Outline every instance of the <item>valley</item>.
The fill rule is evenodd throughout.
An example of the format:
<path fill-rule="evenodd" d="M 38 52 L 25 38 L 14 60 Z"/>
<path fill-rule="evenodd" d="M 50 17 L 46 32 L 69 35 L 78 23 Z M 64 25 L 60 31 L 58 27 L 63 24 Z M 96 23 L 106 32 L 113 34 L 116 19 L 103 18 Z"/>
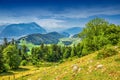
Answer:
<path fill-rule="evenodd" d="M 0 0 L 0 80 L 120 80 L 120 0 Z"/>

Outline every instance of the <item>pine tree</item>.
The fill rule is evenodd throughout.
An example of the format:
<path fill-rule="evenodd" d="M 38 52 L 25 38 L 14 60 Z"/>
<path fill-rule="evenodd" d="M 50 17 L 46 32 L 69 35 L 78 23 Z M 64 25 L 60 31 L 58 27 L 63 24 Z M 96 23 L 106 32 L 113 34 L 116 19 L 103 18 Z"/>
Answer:
<path fill-rule="evenodd" d="M 4 38 L 3 42 L 4 40 L 3 45 L 5 48 L 8 44 L 8 42 L 7 38 Z"/>
<path fill-rule="evenodd" d="M 69 53 L 71 52 L 70 47 L 66 47 L 65 51 L 63 55 L 63 58 L 67 58 L 70 57 L 71 54 Z"/>
<path fill-rule="evenodd" d="M 74 47 L 73 46 L 71 53 L 71 57 L 74 57 L 75 55 Z"/>

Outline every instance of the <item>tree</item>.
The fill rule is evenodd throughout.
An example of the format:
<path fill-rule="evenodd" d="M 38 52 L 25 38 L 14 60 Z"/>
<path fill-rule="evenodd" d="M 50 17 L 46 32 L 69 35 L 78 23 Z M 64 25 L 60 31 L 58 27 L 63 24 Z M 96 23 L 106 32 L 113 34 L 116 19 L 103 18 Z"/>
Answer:
<path fill-rule="evenodd" d="M 13 37 L 11 43 L 13 46 L 15 43 L 15 41 Z"/>
<path fill-rule="evenodd" d="M 85 28 L 83 30 L 79 35 L 82 40 L 81 43 L 83 47 L 82 50 L 82 55 L 86 55 L 93 51 L 99 50 L 100 49 L 104 46 L 108 44 L 116 45 L 119 41 L 120 39 L 120 35 L 119 37 L 120 33 L 120 27 L 113 24 L 109 24 L 106 20 L 100 18 L 96 18 L 92 20 L 87 23 Z"/>
<path fill-rule="evenodd" d="M 2 46 L 0 46 L 0 71 L 1 73 L 4 69 L 4 61 L 2 51 Z"/>
<path fill-rule="evenodd" d="M 4 40 L 3 45 L 5 48 L 8 44 L 7 38 L 4 38 L 3 42 Z"/>
<path fill-rule="evenodd" d="M 74 57 L 75 55 L 75 51 L 73 46 L 71 53 L 71 57 Z"/>
<path fill-rule="evenodd" d="M 108 22 L 103 19 L 99 18 L 94 18 L 96 19 L 91 20 L 87 23 L 85 28 L 83 30 L 79 35 L 82 39 L 89 38 L 91 38 L 92 40 L 93 36 L 104 35 L 104 29 L 105 31 L 109 24 L 108 23 Z"/>
<path fill-rule="evenodd" d="M 44 49 L 44 44 L 42 43 L 40 47 L 42 48 L 40 49 Z"/>
<path fill-rule="evenodd" d="M 112 45 L 116 45 L 119 41 L 120 37 L 119 34 L 120 36 L 120 26 L 116 26 L 115 24 L 111 24 L 110 23 L 109 28 L 106 29 L 105 34 L 105 35 L 111 43 Z"/>
<path fill-rule="evenodd" d="M 22 60 L 27 60 L 27 53 L 28 49 L 26 45 L 22 45 L 20 51 L 21 49 L 21 53 L 19 50 L 19 54 L 21 54 Z"/>
<path fill-rule="evenodd" d="M 21 60 L 21 58 L 19 54 L 18 50 L 15 45 L 11 45 L 7 46 L 3 51 L 3 54 L 5 62 L 5 63 L 9 65 L 11 69 L 15 69 L 19 67 Z"/>
<path fill-rule="evenodd" d="M 71 51 L 71 48 L 70 47 L 66 47 L 64 54 L 63 53 L 63 58 L 67 58 L 70 57 L 71 53 L 70 55 Z"/>
<path fill-rule="evenodd" d="M 103 19 L 99 18 L 96 18 L 92 20 L 87 23 L 85 28 L 83 30 L 79 35 L 82 39 L 83 48 L 83 52 L 85 52 L 85 53 L 98 50 L 103 46 L 109 43 L 105 43 L 109 41 L 106 41 L 106 39 L 104 35 L 107 28 L 109 28 L 109 23 Z M 103 39 L 105 40 L 102 40 L 102 44 L 101 42 L 101 39 Z"/>

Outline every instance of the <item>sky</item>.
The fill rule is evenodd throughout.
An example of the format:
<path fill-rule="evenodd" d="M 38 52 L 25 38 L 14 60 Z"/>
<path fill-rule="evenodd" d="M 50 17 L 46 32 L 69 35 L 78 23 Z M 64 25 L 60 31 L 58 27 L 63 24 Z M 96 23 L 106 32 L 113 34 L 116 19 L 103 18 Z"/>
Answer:
<path fill-rule="evenodd" d="M 58 31 L 69 28 L 74 27 L 85 27 L 85 24 L 90 20 L 96 17 L 98 17 L 103 18 L 111 23 L 113 23 L 119 25 L 120 25 L 120 0 L 0 0 L 0 25 L 9 24 L 27 23 L 31 22 L 35 22 L 41 26 L 49 31 Z"/>

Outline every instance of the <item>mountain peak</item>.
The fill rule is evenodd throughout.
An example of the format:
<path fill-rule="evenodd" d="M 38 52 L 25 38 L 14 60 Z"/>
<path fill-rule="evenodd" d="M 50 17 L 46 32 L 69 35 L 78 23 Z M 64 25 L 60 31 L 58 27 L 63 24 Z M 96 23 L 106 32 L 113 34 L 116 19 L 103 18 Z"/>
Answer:
<path fill-rule="evenodd" d="M 49 34 L 59 34 L 59 33 L 55 31 L 53 32 L 49 32 Z"/>
<path fill-rule="evenodd" d="M 4 29 L 3 31 L 2 29 L 2 32 L 0 34 L 1 37 L 10 37 L 8 38 L 13 37 L 17 37 L 25 35 L 37 33 L 42 33 L 40 34 L 46 33 L 46 30 L 40 26 L 36 23 L 34 22 L 30 22 L 32 23 L 25 23 L 13 24 L 7 25 Z"/>

